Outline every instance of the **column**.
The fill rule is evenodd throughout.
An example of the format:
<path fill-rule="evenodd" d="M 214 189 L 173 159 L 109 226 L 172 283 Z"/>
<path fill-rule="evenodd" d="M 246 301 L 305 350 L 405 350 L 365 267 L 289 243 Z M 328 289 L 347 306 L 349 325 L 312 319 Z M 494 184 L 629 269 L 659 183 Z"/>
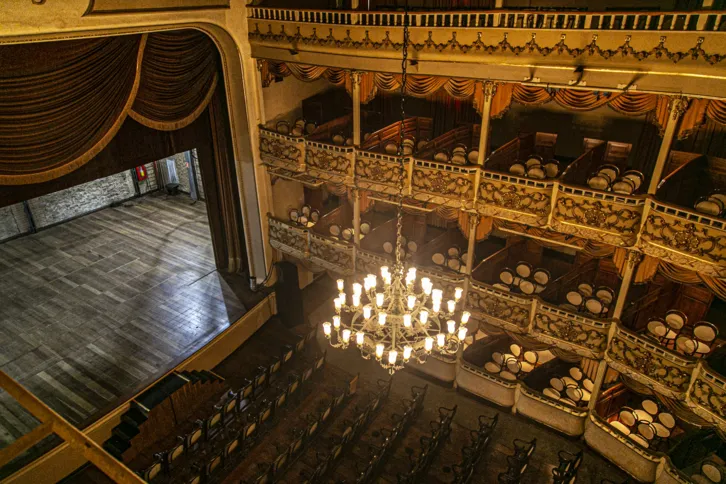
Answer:
<path fill-rule="evenodd" d="M 654 194 L 660 181 L 667 161 L 671 146 L 678 122 L 681 116 L 685 112 L 687 105 L 687 101 L 679 97 L 671 97 L 669 104 L 669 114 L 664 131 L 662 142 L 658 154 L 656 162 L 648 188 L 648 194 Z"/>
<path fill-rule="evenodd" d="M 620 320 L 625 304 L 629 288 L 631 284 L 633 275 L 638 264 L 642 258 L 642 254 L 636 251 L 629 250 L 627 256 L 626 265 L 621 284 L 617 295 L 615 307 L 613 313 L 613 318 Z"/>
<path fill-rule="evenodd" d="M 361 132 L 360 89 L 361 73 L 357 71 L 351 72 L 353 105 L 353 134 L 354 146 L 359 147 L 361 140 Z"/>
<path fill-rule="evenodd" d="M 597 400 L 599 396 L 606 372 L 607 372 L 607 364 L 604 359 L 599 361 L 596 375 L 590 400 L 588 403 L 588 410 L 592 411 L 595 407 Z"/>
<path fill-rule="evenodd" d="M 352 188 L 353 198 L 354 202 L 353 207 L 353 215 L 354 243 L 356 246 L 360 246 L 360 224 L 361 220 L 360 213 L 361 215 L 360 204 L 360 194 L 358 188 Z"/>
<path fill-rule="evenodd" d="M 468 247 L 467 248 L 466 274 L 470 276 L 473 268 L 473 264 L 475 256 L 475 252 L 476 238 L 475 240 L 477 226 L 479 221 L 479 216 L 476 212 L 469 215 Z"/>
<path fill-rule="evenodd" d="M 485 81 L 483 84 L 484 97 L 481 116 L 482 116 L 479 149 L 479 157 L 477 163 L 483 166 L 488 154 L 490 117 L 491 105 L 493 96 L 496 91 L 496 83 L 489 81 Z"/>

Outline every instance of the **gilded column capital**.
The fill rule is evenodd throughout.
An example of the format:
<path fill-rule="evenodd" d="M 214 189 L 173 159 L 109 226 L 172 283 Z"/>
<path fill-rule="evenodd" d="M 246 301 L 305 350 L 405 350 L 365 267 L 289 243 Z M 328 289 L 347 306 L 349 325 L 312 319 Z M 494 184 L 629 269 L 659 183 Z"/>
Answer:
<path fill-rule="evenodd" d="M 669 108 L 671 112 L 672 120 L 676 121 L 685 113 L 687 109 L 689 104 L 688 99 L 682 96 L 674 96 L 669 99 Z"/>
<path fill-rule="evenodd" d="M 498 82 L 488 80 L 486 81 L 482 81 L 483 93 L 485 102 L 490 102 L 495 94 L 498 86 Z"/>
<path fill-rule="evenodd" d="M 362 71 L 352 70 L 354 71 L 350 71 L 351 79 L 354 85 L 359 86 L 360 86 L 362 76 L 363 72 Z"/>
<path fill-rule="evenodd" d="M 631 270 L 635 268 L 635 267 L 643 258 L 643 254 L 637 251 L 633 250 L 629 250 L 627 256 L 627 262 L 628 266 Z"/>

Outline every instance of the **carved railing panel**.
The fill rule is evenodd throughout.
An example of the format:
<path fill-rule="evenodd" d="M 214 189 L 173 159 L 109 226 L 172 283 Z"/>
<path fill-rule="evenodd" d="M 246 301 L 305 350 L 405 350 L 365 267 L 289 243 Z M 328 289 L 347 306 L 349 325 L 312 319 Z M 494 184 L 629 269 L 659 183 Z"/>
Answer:
<path fill-rule="evenodd" d="M 318 142 L 306 141 L 306 159 L 307 171 L 309 175 L 319 179 L 339 184 L 352 184 L 353 174 L 353 166 L 355 162 L 355 149 L 352 147 L 344 147 Z"/>
<path fill-rule="evenodd" d="M 499 291 L 488 285 L 476 282 L 470 280 L 467 296 L 466 306 L 474 318 L 487 323 L 513 332 L 524 333 L 528 332 L 532 307 L 532 300 Z"/>
<path fill-rule="evenodd" d="M 270 246 L 294 257 L 305 259 L 308 255 L 308 244 L 309 230 L 293 226 L 269 216 L 268 215 L 269 225 Z"/>
<path fill-rule="evenodd" d="M 305 142 L 304 138 L 299 138 L 283 135 L 260 127 L 259 130 L 260 155 L 263 162 L 273 166 L 296 172 L 303 172 L 306 170 L 305 165 Z"/>
<path fill-rule="evenodd" d="M 611 366 L 618 371 L 648 386 L 665 395 L 675 398 L 682 398 L 687 391 L 695 365 L 694 361 L 682 357 L 664 349 L 655 343 L 650 341 L 639 335 L 634 334 L 620 327 L 616 327 L 614 335 L 609 344 L 606 354 L 606 358 Z"/>
<path fill-rule="evenodd" d="M 528 179 L 492 172 L 482 171 L 478 191 L 477 206 L 480 213 L 486 216 L 491 216 L 535 226 L 545 226 L 550 212 L 553 183 Z"/>
<path fill-rule="evenodd" d="M 357 151 L 356 155 L 355 172 L 356 182 L 359 188 L 385 194 L 398 194 L 399 185 L 403 176 L 404 188 L 404 193 L 409 193 L 410 188 L 409 181 L 409 176 L 413 159 L 408 157 L 404 161 L 404 167 L 401 166 L 400 159 L 394 156 L 365 151 Z"/>
<path fill-rule="evenodd" d="M 309 260 L 313 263 L 328 270 L 341 274 L 350 275 L 354 273 L 354 245 L 332 239 L 312 233 L 310 234 L 309 255 Z"/>
<path fill-rule="evenodd" d="M 597 241 L 619 246 L 632 246 L 636 242 L 646 198 L 631 197 L 560 185 L 557 191 L 552 220 L 552 227 L 558 231 Z"/>
<path fill-rule="evenodd" d="M 696 371 L 693 380 L 689 393 L 689 401 L 690 405 L 698 415 L 709 421 L 718 425 L 722 430 L 726 430 L 726 379 L 711 370 L 704 365 L 700 365 Z"/>
<path fill-rule="evenodd" d="M 561 348 L 589 358 L 601 358 L 608 345 L 608 333 L 612 323 L 583 317 L 577 314 L 571 313 L 538 301 L 534 318 L 533 334 L 537 339 L 554 344 Z"/>
<path fill-rule="evenodd" d="M 648 207 L 641 233 L 640 247 L 646 254 L 663 259 L 674 264 L 692 269 L 716 277 L 726 277 L 726 224 L 723 220 L 703 215 L 696 212 L 662 204 L 649 199 Z"/>
<path fill-rule="evenodd" d="M 454 165 L 446 163 L 440 163 L 423 160 L 415 160 L 411 182 L 411 196 L 415 199 L 426 202 L 460 208 L 471 208 L 474 200 L 477 171 L 477 167 L 467 167 Z"/>
<path fill-rule="evenodd" d="M 355 269 L 358 274 L 366 275 L 369 274 L 380 275 L 380 267 L 385 265 L 391 267 L 394 261 L 391 255 L 383 256 L 360 248 L 356 248 Z"/>

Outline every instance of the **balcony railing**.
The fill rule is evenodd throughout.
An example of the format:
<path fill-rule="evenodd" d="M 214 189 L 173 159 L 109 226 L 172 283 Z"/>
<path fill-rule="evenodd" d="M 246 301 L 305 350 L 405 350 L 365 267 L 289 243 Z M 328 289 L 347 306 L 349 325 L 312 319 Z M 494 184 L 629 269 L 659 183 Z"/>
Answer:
<path fill-rule="evenodd" d="M 723 19 L 723 13 L 719 11 L 663 12 L 568 12 L 511 10 L 490 10 L 486 11 L 435 11 L 431 12 L 415 11 L 409 13 L 410 26 L 428 28 L 433 27 L 535 29 L 670 31 L 718 31 Z M 402 26 L 404 21 L 403 12 L 293 9 L 256 7 L 250 6 L 248 10 L 248 18 L 257 19 L 333 25 L 387 26 Z"/>
<path fill-rule="evenodd" d="M 612 368 L 667 396 L 687 400 L 696 413 L 726 430 L 726 378 L 713 371 L 704 362 L 669 351 L 644 337 L 624 329 L 615 320 L 591 318 L 582 313 L 573 313 L 547 303 L 538 297 L 512 294 L 475 280 L 467 275 L 420 268 L 419 275 L 431 278 L 436 285 L 451 294 L 455 287 L 466 288 L 466 305 L 473 319 L 490 326 L 521 334 L 579 355 L 598 360 L 604 358 Z M 270 242 L 273 247 L 290 256 L 340 274 L 375 273 L 381 265 L 390 265 L 390 258 L 360 248 L 269 217 Z M 487 375 L 487 381 L 506 386 L 508 392 L 516 386 Z M 485 373 L 472 370 L 470 377 Z M 502 394 L 503 402 L 510 398 Z"/>
<path fill-rule="evenodd" d="M 298 180 L 309 187 L 330 182 L 368 191 L 380 198 L 398 194 L 402 177 L 404 194 L 418 201 L 475 212 L 482 215 L 547 229 L 617 246 L 633 248 L 683 267 L 715 277 L 726 277 L 726 221 L 701 214 L 689 209 L 667 205 L 649 196 L 626 196 L 565 184 L 559 180 L 543 181 L 517 177 L 473 165 L 462 166 L 405 157 L 403 168 L 398 157 L 347 147 L 343 147 L 282 135 L 260 128 L 261 157 L 271 174 Z"/>

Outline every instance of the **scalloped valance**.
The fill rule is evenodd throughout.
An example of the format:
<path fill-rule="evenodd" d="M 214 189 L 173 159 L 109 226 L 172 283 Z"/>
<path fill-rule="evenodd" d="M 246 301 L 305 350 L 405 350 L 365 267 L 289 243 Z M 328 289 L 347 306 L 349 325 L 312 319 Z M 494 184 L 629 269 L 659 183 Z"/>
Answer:
<path fill-rule="evenodd" d="M 187 31 L 7 46 L 0 47 L 0 62 L 3 66 L 0 76 L 0 185 L 19 185 L 41 183 L 61 177 L 83 166 L 104 149 L 117 133 L 127 116 L 150 128 L 169 131 L 188 126 L 207 108 L 218 82 L 218 65 L 216 47 L 209 37 L 199 31 Z"/>

